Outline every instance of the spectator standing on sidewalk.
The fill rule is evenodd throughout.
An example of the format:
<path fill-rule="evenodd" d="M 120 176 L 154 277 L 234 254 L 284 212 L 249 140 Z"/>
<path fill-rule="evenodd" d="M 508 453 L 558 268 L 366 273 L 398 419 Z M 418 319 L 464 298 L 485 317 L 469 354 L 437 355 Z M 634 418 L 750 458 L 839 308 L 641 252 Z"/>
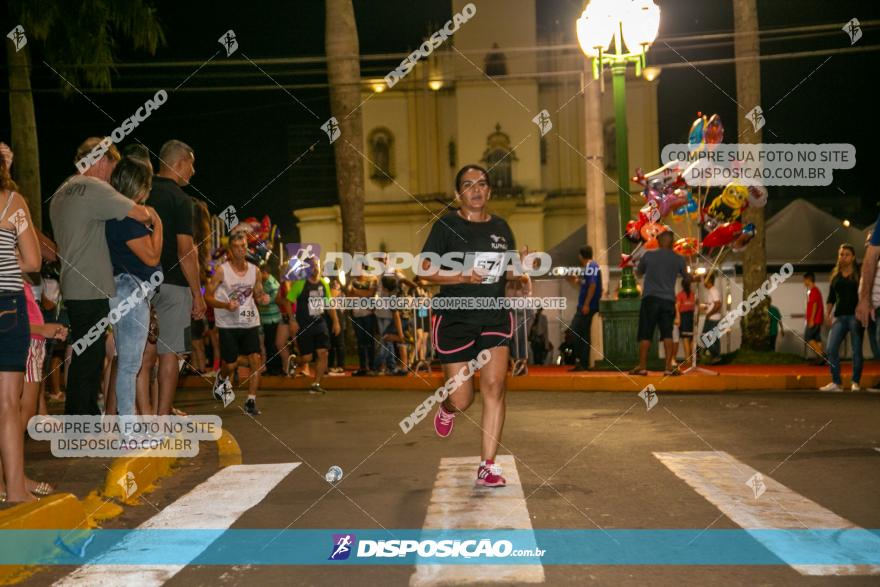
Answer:
<path fill-rule="evenodd" d="M 101 158 L 81 173 L 67 178 L 51 198 L 50 216 L 58 249 L 58 255 L 62 262 L 61 289 L 70 322 L 70 331 L 74 349 L 68 372 L 65 411 L 66 415 L 97 415 L 101 413 L 98 404 L 98 393 L 101 388 L 101 377 L 106 351 L 105 347 L 106 335 L 103 329 L 93 341 L 86 335 L 101 320 L 108 316 L 110 309 L 109 300 L 116 292 L 111 261 L 105 233 L 105 222 L 112 219 L 119 220 L 127 217 L 148 225 L 153 218 L 147 208 L 118 193 L 108 182 L 121 155 L 112 143 Z M 103 141 L 100 137 L 92 137 L 82 142 L 76 153 L 75 162 L 83 160 Z"/>
<path fill-rule="evenodd" d="M 529 330 L 528 337 L 532 352 L 533 364 L 538 365 L 544 365 L 546 360 L 547 355 L 552 346 L 549 340 L 547 319 L 543 312 L 543 307 L 538 307 Z"/>
<path fill-rule="evenodd" d="M 716 275 L 714 270 L 706 275 L 704 282 L 707 298 L 706 302 L 701 304 L 700 309 L 707 316 L 702 330 L 702 335 L 706 335 L 717 327 L 722 318 L 721 309 L 721 294 L 716 284 Z M 721 362 L 721 355 L 720 335 L 715 337 L 712 343 L 706 350 L 708 351 L 710 364 L 717 364 Z"/>
<path fill-rule="evenodd" d="M 843 390 L 841 376 L 839 349 L 847 335 L 851 337 L 853 364 L 851 391 L 860 391 L 860 383 L 863 364 L 862 347 L 864 326 L 856 319 L 855 312 L 858 301 L 859 275 L 854 246 L 848 244 L 844 244 L 839 247 L 838 261 L 831 274 L 826 310 L 826 324 L 832 328 L 829 334 L 827 352 L 832 378 L 830 383 L 820 388 L 821 391 L 839 392 Z M 834 316 L 832 323 L 832 312 Z"/>
<path fill-rule="evenodd" d="M 676 295 L 676 316 L 674 324 L 679 327 L 679 336 L 684 349 L 684 363 L 689 364 L 693 358 L 694 317 L 695 303 L 695 294 L 692 290 L 690 281 L 683 281 L 681 290 Z M 677 356 L 678 345 L 675 343 L 673 355 Z"/>
<path fill-rule="evenodd" d="M 268 298 L 268 303 L 257 306 L 259 312 L 263 346 L 263 365 L 267 375 L 282 375 L 285 363 L 281 359 L 279 350 L 276 345 L 278 328 L 282 321 L 282 313 L 277 301 L 280 284 L 273 274 L 277 272 L 277 264 L 271 261 L 260 266 L 260 274 L 263 290 Z"/>
<path fill-rule="evenodd" d="M 823 306 L 823 298 L 820 290 L 815 284 L 815 275 L 811 272 L 804 273 L 804 285 L 807 291 L 806 323 L 804 335 L 804 339 L 809 347 L 817 356 L 813 363 L 824 366 L 825 362 L 822 346 L 821 333 L 821 328 L 824 321 Z"/>
<path fill-rule="evenodd" d="M 191 351 L 191 318 L 200 319 L 204 317 L 206 306 L 201 292 L 198 254 L 193 237 L 193 205 L 191 199 L 180 187 L 188 185 L 195 172 L 193 149 L 181 141 L 171 139 L 163 145 L 159 153 L 160 165 L 158 174 L 154 177 L 150 195 L 146 203 L 157 210 L 163 226 L 163 245 L 161 258 L 164 280 L 153 301 L 158 317 L 159 393 L 157 415 L 171 415 L 180 369 L 179 360 L 185 358 Z"/>
<path fill-rule="evenodd" d="M 340 327 L 338 334 L 333 334 L 333 321 L 329 313 L 325 313 L 325 318 L 328 328 L 331 333 L 330 340 L 330 347 L 328 353 L 328 375 L 333 376 L 341 376 L 345 374 L 345 347 L 344 332 L 345 316 L 343 307 L 335 310 Z M 344 297 L 341 284 L 335 277 L 330 283 L 331 298 L 337 298 Z"/>
<path fill-rule="evenodd" d="M 855 315 L 861 324 L 866 325 L 872 320 L 875 322 L 874 339 L 875 346 L 880 347 L 880 327 L 876 326 L 877 310 L 880 306 L 880 217 L 879 215 L 872 232 L 867 240 L 861 275 L 859 290 L 859 299 Z M 867 389 L 867 391 L 874 392 L 880 391 L 876 386 Z"/>
<path fill-rule="evenodd" d="M 639 314 L 638 336 L 639 344 L 639 364 L 629 372 L 634 375 L 647 375 L 647 366 L 648 354 L 655 327 L 659 329 L 665 352 L 665 375 L 679 375 L 678 370 L 673 367 L 674 355 L 672 332 L 675 315 L 675 288 L 677 279 L 680 275 L 683 281 L 689 280 L 684 257 L 676 254 L 672 249 L 674 237 L 672 231 L 666 231 L 657 236 L 659 248 L 647 252 L 641 259 L 636 269 L 636 276 L 645 277 Z"/>
<path fill-rule="evenodd" d="M 579 259 L 583 269 L 583 273 L 580 279 L 580 288 L 576 312 L 572 320 L 571 329 L 575 333 L 577 364 L 570 371 L 586 371 L 590 367 L 591 339 L 591 327 L 594 316 L 599 312 L 599 303 L 602 293 L 602 277 L 600 267 L 593 257 L 593 251 L 591 246 L 587 245 L 581 247 L 579 251 Z"/>
<path fill-rule="evenodd" d="M 111 308 L 117 310 L 120 318 L 114 326 L 117 360 L 115 385 L 116 413 L 125 418 L 136 417 L 136 381 L 141 368 L 148 338 L 150 321 L 150 301 L 155 295 L 155 283 L 160 281 L 162 269 L 159 265 L 162 248 L 162 224 L 155 210 L 148 208 L 153 217 L 153 231 L 130 219 L 106 221 L 105 231 L 110 253 L 117 293 L 110 301 Z M 152 180 L 152 167 L 148 161 L 135 157 L 125 157 L 116 167 L 111 177 L 111 184 L 123 195 L 138 203 L 143 202 L 149 194 Z M 123 311 L 123 302 L 129 310 Z"/>
<path fill-rule="evenodd" d="M 374 374 L 373 367 L 376 359 L 377 321 L 374 308 L 352 308 L 351 317 L 357 342 L 359 369 L 352 374 L 358 376 L 364 376 Z M 377 281 L 375 277 L 368 275 L 362 279 L 355 280 L 349 286 L 346 293 L 349 297 L 372 298 L 376 295 Z"/>
<path fill-rule="evenodd" d="M 0 497 L 0 501 L 18 502 L 35 501 L 34 491 L 47 495 L 52 489 L 44 484 L 38 484 L 26 478 L 24 470 L 24 431 L 21 426 L 21 396 L 23 388 L 25 367 L 30 343 L 30 334 L 25 289 L 22 274 L 39 271 L 41 262 L 38 240 L 25 199 L 15 191 L 17 187 L 8 173 L 13 160 L 13 153 L 4 143 L 0 143 L 0 330 L 2 337 L 0 348 Z"/>
<path fill-rule="evenodd" d="M 772 297 L 767 297 L 770 304 L 768 311 L 770 319 L 770 327 L 768 341 L 768 347 L 771 352 L 775 352 L 777 338 L 780 333 L 784 334 L 784 327 L 780 310 L 772 304 Z"/>

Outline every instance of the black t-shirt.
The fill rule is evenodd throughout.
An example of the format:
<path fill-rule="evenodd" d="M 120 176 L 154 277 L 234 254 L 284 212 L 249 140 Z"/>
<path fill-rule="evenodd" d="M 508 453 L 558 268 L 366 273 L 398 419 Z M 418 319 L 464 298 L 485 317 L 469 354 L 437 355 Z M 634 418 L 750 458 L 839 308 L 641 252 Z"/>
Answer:
<path fill-rule="evenodd" d="M 155 208 L 162 222 L 163 228 L 163 245 L 160 263 L 164 271 L 164 283 L 180 286 L 189 286 L 181 269 L 177 247 L 177 235 L 193 236 L 193 219 L 192 202 L 190 198 L 173 180 L 158 176 L 154 176 L 150 195 L 145 204 Z"/>
<path fill-rule="evenodd" d="M 316 329 L 324 323 L 322 318 L 324 313 L 323 308 L 313 308 L 309 303 L 310 299 L 324 300 L 325 290 L 323 283 L 319 281 L 314 283 L 306 279 L 303 288 L 296 300 L 296 320 L 302 332 L 307 328 Z M 320 324 L 312 324 L 318 322 Z"/>
<path fill-rule="evenodd" d="M 838 274 L 831 282 L 827 303 L 834 306 L 834 316 L 854 315 L 858 300 L 858 292 L 859 280 L 846 278 Z"/>
<path fill-rule="evenodd" d="M 494 214 L 487 222 L 472 222 L 464 219 L 456 212 L 452 212 L 435 221 L 421 253 L 434 253 L 440 256 L 450 253 L 460 253 L 456 260 L 464 264 L 466 269 L 472 266 L 481 267 L 490 273 L 481 284 L 458 284 L 441 286 L 438 296 L 449 297 L 505 298 L 506 271 L 509 267 L 509 256 L 505 256 L 506 251 L 516 252 L 514 236 L 507 222 Z M 472 317 L 479 314 L 488 321 L 496 321 L 507 314 L 507 310 L 495 311 L 472 311 L 462 310 Z M 441 263 L 442 269 L 451 270 L 451 266 Z"/>
<path fill-rule="evenodd" d="M 160 266 L 151 267 L 143 263 L 128 246 L 127 242 L 150 234 L 150 230 L 144 225 L 130 218 L 125 218 L 121 221 L 113 220 L 105 221 L 105 230 L 114 276 L 125 273 L 131 274 L 143 281 L 148 281 L 157 270 L 161 270 Z"/>

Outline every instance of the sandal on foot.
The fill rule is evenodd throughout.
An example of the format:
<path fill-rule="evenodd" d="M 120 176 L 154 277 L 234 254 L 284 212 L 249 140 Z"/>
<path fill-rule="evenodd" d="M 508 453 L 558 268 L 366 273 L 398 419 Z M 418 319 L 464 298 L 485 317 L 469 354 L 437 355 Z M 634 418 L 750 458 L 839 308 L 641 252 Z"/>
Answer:
<path fill-rule="evenodd" d="M 34 489 L 29 492 L 37 496 L 47 496 L 53 493 L 54 489 L 49 483 L 45 482 L 39 482 Z"/>
<path fill-rule="evenodd" d="M 649 372 L 645 369 L 640 369 L 636 367 L 629 371 L 629 375 L 647 376 Z"/>

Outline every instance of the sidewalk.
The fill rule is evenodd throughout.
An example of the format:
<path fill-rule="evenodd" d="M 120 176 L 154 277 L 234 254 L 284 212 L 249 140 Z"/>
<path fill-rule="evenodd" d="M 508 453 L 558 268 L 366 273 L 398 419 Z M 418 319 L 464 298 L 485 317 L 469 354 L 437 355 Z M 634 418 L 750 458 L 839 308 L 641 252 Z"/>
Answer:
<path fill-rule="evenodd" d="M 710 391 L 747 391 L 760 390 L 783 391 L 816 391 L 831 380 L 828 367 L 795 364 L 791 365 L 733 365 L 701 366 L 718 374 L 699 374 L 665 377 L 662 372 L 652 370 L 647 377 L 633 376 L 616 371 L 569 372 L 569 366 L 530 366 L 528 375 L 507 378 L 507 389 L 513 391 L 596 391 L 629 393 L 651 383 L 658 391 L 677 392 Z M 346 390 L 355 391 L 378 390 L 424 391 L 438 387 L 444 384 L 438 365 L 434 365 L 430 374 L 421 371 L 418 375 L 392 376 L 354 377 L 347 371 L 345 376 L 325 377 L 321 385 L 329 390 Z M 263 376 L 259 388 L 266 390 L 306 390 L 313 380 L 305 377 L 289 378 L 276 376 Z M 880 385 L 880 361 L 866 361 L 861 382 L 863 388 Z M 181 379 L 181 387 L 193 389 L 211 389 L 211 379 L 190 376 Z M 851 362 L 844 362 L 842 366 L 843 382 L 848 390 L 851 376 Z M 242 383 L 247 378 L 246 371 L 242 369 L 240 377 Z"/>

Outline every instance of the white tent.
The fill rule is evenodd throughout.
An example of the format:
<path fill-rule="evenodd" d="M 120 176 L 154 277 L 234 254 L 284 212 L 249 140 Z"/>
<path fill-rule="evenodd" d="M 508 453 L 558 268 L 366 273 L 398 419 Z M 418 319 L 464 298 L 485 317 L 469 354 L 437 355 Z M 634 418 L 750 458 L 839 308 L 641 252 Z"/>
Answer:
<path fill-rule="evenodd" d="M 796 199 L 768 220 L 765 225 L 767 260 L 767 265 L 782 265 L 789 262 L 795 265 L 835 265 L 837 258 L 839 246 L 845 242 L 854 246 L 858 260 L 864 256 L 864 233 L 857 228 L 844 226 L 841 220 L 803 199 Z"/>

